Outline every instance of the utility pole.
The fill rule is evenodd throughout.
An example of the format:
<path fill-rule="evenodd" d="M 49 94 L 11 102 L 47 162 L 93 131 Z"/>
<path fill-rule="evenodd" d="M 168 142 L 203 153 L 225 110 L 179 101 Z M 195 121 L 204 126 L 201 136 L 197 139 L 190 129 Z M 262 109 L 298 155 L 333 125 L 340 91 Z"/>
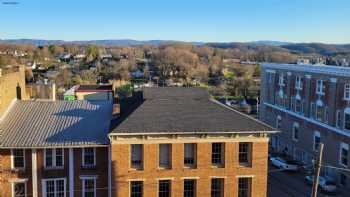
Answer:
<path fill-rule="evenodd" d="M 322 159 L 324 144 L 322 143 L 320 143 L 319 151 L 319 155 L 316 161 L 315 166 L 313 180 L 313 184 L 312 193 L 311 197 L 317 197 L 317 192 L 319 181 L 320 172 L 321 168 Z"/>

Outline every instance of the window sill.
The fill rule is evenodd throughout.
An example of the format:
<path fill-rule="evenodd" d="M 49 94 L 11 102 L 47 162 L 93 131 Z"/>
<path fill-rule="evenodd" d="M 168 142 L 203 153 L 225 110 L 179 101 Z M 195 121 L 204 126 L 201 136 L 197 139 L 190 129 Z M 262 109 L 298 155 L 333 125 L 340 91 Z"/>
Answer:
<path fill-rule="evenodd" d="M 60 167 L 44 167 L 44 170 L 49 170 L 47 171 L 52 170 L 63 170 L 64 168 L 64 166 Z"/>
<path fill-rule="evenodd" d="M 198 167 L 194 164 L 190 165 L 188 164 L 186 165 L 185 163 L 184 168 L 187 169 L 195 169 Z"/>
<path fill-rule="evenodd" d="M 25 170 L 24 166 L 23 168 L 11 168 L 10 170 L 14 172 L 24 172 Z"/>
<path fill-rule="evenodd" d="M 140 168 L 133 167 L 128 169 L 130 170 L 128 171 L 143 171 L 144 169 L 140 167 Z"/>
<path fill-rule="evenodd" d="M 96 165 L 89 165 L 87 166 L 81 166 L 81 169 L 96 169 Z"/>
<path fill-rule="evenodd" d="M 158 167 L 158 170 L 169 170 L 173 169 L 169 166 L 167 167 Z"/>
<path fill-rule="evenodd" d="M 252 168 L 252 164 L 251 163 L 243 162 L 245 163 L 241 162 L 243 163 L 239 163 L 239 167 L 242 168 Z"/>
<path fill-rule="evenodd" d="M 224 168 L 225 167 L 224 164 L 212 164 L 212 168 Z"/>

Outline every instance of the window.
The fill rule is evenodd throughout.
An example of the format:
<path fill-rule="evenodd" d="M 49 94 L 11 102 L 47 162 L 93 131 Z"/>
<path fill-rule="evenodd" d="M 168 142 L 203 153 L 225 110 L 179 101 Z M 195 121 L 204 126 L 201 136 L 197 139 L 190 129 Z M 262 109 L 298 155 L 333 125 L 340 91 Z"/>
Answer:
<path fill-rule="evenodd" d="M 336 127 L 339 128 L 341 127 L 341 111 L 339 110 L 337 110 L 336 115 Z"/>
<path fill-rule="evenodd" d="M 342 142 L 340 145 L 340 157 L 339 161 L 341 165 L 346 166 L 348 166 L 349 149 L 349 145 L 345 143 Z"/>
<path fill-rule="evenodd" d="M 11 196 L 16 197 L 26 197 L 26 184 L 23 180 L 23 182 L 13 182 L 12 185 L 12 193 L 13 195 Z"/>
<path fill-rule="evenodd" d="M 344 100 L 348 100 L 349 102 L 350 98 L 350 84 L 348 83 L 349 84 L 345 84 L 344 87 Z"/>
<path fill-rule="evenodd" d="M 142 169 L 143 167 L 143 145 L 141 144 L 132 144 L 131 147 L 131 167 L 137 169 Z"/>
<path fill-rule="evenodd" d="M 65 194 L 66 188 L 66 183 L 65 179 L 44 179 L 43 182 L 43 196 L 46 197 L 66 197 L 66 192 Z"/>
<path fill-rule="evenodd" d="M 13 149 L 12 152 L 12 168 L 15 169 L 21 169 L 25 168 L 25 151 L 22 149 Z"/>
<path fill-rule="evenodd" d="M 82 192 L 82 196 L 85 197 L 96 197 L 96 181 L 95 177 L 86 177 L 82 178 L 82 188 L 83 186 Z"/>
<path fill-rule="evenodd" d="M 171 195 L 171 181 L 169 180 L 160 180 L 159 183 L 159 192 L 158 197 L 170 197 Z"/>
<path fill-rule="evenodd" d="M 215 165 L 223 165 L 224 161 L 224 157 L 223 156 L 224 150 L 223 143 L 212 143 L 212 164 Z"/>
<path fill-rule="evenodd" d="M 314 151 L 318 151 L 319 150 L 320 142 L 320 133 L 317 131 L 315 131 L 314 134 L 314 144 L 313 145 Z"/>
<path fill-rule="evenodd" d="M 184 197 L 195 197 L 196 195 L 196 180 L 192 179 L 185 179 L 184 182 Z"/>
<path fill-rule="evenodd" d="M 316 89 L 316 94 L 323 95 L 324 95 L 324 87 L 325 89 L 324 85 L 323 80 L 317 80 Z"/>
<path fill-rule="evenodd" d="M 293 126 L 292 130 L 293 136 L 293 140 L 298 141 L 299 137 L 299 124 L 298 123 L 294 123 Z"/>
<path fill-rule="evenodd" d="M 82 166 L 85 167 L 89 168 L 90 167 L 95 167 L 96 163 L 96 161 L 95 148 L 83 148 L 82 153 L 83 154 L 82 159 Z"/>
<path fill-rule="evenodd" d="M 296 76 L 295 87 L 295 89 L 300 90 L 302 90 L 302 78 L 300 76 Z"/>
<path fill-rule="evenodd" d="M 196 144 L 192 143 L 188 143 L 184 144 L 184 165 L 188 167 L 192 167 L 196 165 Z"/>
<path fill-rule="evenodd" d="M 222 178 L 214 178 L 212 179 L 211 180 L 211 197 L 223 197 L 224 195 L 224 179 Z"/>
<path fill-rule="evenodd" d="M 325 106 L 324 111 L 324 122 L 327 123 L 328 123 L 329 113 L 329 111 L 328 106 Z"/>
<path fill-rule="evenodd" d="M 142 197 L 143 195 L 143 181 L 131 181 L 130 186 L 130 197 Z"/>
<path fill-rule="evenodd" d="M 171 166 L 171 145 L 169 144 L 159 144 L 159 167 L 164 168 L 170 168 Z"/>
<path fill-rule="evenodd" d="M 240 177 L 242 178 L 238 178 L 238 197 L 251 197 L 251 178 L 247 177 Z"/>
<path fill-rule="evenodd" d="M 350 114 L 349 110 L 345 110 L 344 113 L 344 129 L 349 130 L 350 130 Z"/>
<path fill-rule="evenodd" d="M 44 158 L 44 164 L 45 168 L 52 168 L 63 167 L 64 163 L 64 153 L 63 149 L 45 149 L 44 152 L 45 157 Z"/>
<path fill-rule="evenodd" d="M 277 129 L 281 129 L 282 125 L 282 120 L 281 116 L 277 116 L 276 123 L 276 127 Z"/>
<path fill-rule="evenodd" d="M 299 113 L 303 113 L 303 105 L 301 104 L 303 104 L 301 99 L 296 99 L 295 102 L 295 111 Z"/>
<path fill-rule="evenodd" d="M 252 159 L 251 155 L 252 149 L 251 151 L 252 143 L 245 142 L 241 142 L 240 144 L 239 142 L 239 161 L 240 165 L 244 166 L 251 165 L 251 161 Z"/>
<path fill-rule="evenodd" d="M 284 82 L 284 76 L 285 75 L 281 74 L 279 76 L 279 86 L 284 86 L 285 85 Z"/>
<path fill-rule="evenodd" d="M 316 104 L 312 102 L 311 101 L 310 108 L 311 108 L 310 111 L 310 117 L 314 119 L 315 119 L 316 115 Z"/>
<path fill-rule="evenodd" d="M 323 105 L 316 105 L 316 118 L 318 121 L 322 121 L 323 119 L 324 113 L 324 109 Z"/>
<path fill-rule="evenodd" d="M 340 174 L 340 183 L 342 186 L 346 186 L 347 178 L 347 176 L 345 174 L 341 173 Z"/>

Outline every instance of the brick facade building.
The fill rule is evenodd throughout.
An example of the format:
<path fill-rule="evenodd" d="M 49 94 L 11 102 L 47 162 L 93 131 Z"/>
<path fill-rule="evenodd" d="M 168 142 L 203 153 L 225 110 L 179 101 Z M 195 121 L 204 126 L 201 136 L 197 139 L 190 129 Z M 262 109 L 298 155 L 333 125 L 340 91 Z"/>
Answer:
<path fill-rule="evenodd" d="M 320 142 L 324 143 L 325 147 L 324 151 L 324 163 L 326 166 L 322 168 L 322 175 L 328 178 L 336 181 L 344 188 L 350 189 L 350 174 L 345 170 L 334 169 L 337 168 L 349 169 L 350 119 L 350 68 L 320 65 L 301 65 L 279 64 L 262 64 L 262 80 L 260 114 L 260 119 L 282 131 L 272 136 L 271 141 L 271 147 L 275 150 L 286 153 L 292 157 L 307 164 L 311 164 L 318 149 Z"/>

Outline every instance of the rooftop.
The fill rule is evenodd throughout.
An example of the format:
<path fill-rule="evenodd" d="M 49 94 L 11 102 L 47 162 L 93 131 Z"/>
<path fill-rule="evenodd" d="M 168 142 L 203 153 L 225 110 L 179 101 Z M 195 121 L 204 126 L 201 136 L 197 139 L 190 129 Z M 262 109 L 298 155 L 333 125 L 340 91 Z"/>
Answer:
<path fill-rule="evenodd" d="M 119 134 L 158 133 L 224 133 L 229 132 L 236 133 L 247 132 L 245 133 L 272 132 L 274 129 L 263 123 L 230 108 L 216 101 L 211 99 L 206 89 L 202 88 L 191 88 L 167 87 L 165 88 L 144 88 L 144 100 L 140 105 L 120 121 L 112 131 L 112 134 Z"/>
<path fill-rule="evenodd" d="M 76 90 L 76 92 L 111 92 L 112 90 L 112 85 L 79 85 L 79 86 Z"/>
<path fill-rule="evenodd" d="M 350 67 L 334 66 L 318 64 L 287 64 L 267 63 L 263 63 L 262 66 L 264 68 L 276 69 L 280 70 L 286 70 L 310 73 L 315 73 L 329 75 L 339 76 L 346 77 L 350 77 Z"/>
<path fill-rule="evenodd" d="M 20 147 L 24 148 L 35 147 L 49 147 L 74 146 L 105 145 L 109 143 L 107 136 L 109 130 L 112 111 L 112 107 L 110 102 L 98 101 L 93 102 L 89 101 L 25 101 L 17 100 L 0 123 L 0 148 L 13 147 Z"/>

